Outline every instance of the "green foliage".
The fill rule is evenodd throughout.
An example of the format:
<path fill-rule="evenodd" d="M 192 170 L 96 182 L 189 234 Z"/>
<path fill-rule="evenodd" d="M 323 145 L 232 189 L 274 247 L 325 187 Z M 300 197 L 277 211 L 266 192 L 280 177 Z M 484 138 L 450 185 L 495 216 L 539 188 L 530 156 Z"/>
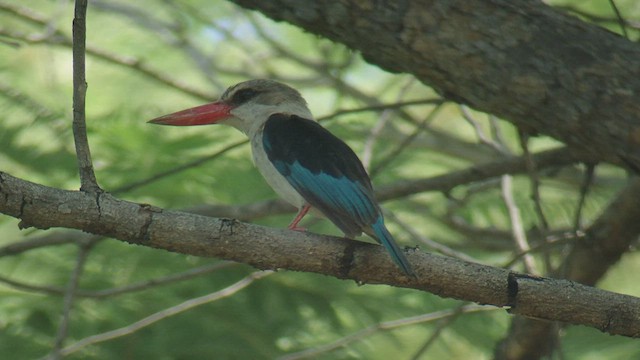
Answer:
<path fill-rule="evenodd" d="M 148 119 L 214 99 L 228 85 L 247 78 L 268 77 L 286 82 L 302 90 L 317 117 L 329 116 L 342 109 L 366 108 L 362 111 L 329 118 L 325 124 L 363 156 L 370 151 L 372 168 L 382 164 L 373 181 L 378 186 L 439 175 L 502 158 L 494 149 L 478 140 L 478 131 L 465 120 L 458 106 L 449 102 L 422 130 L 417 127 L 436 107 L 430 104 L 404 106 L 401 111 L 368 111 L 370 106 L 436 98 L 438 94 L 406 75 L 391 75 L 369 65 L 349 50 L 285 24 L 277 24 L 224 2 L 147 0 L 135 2 L 89 2 L 87 128 L 99 184 L 108 192 L 151 178 L 149 184 L 116 194 L 121 198 L 171 208 L 224 204 L 239 205 L 275 197 L 251 164 L 248 145 L 240 146 L 200 165 L 160 178 L 157 174 L 219 152 L 244 138 L 234 130 L 219 127 L 163 128 L 145 124 Z M 316 275 L 282 271 L 259 280 L 231 296 L 167 318 L 131 334 L 84 348 L 68 357 L 72 359 L 267 359 L 332 343 L 375 324 L 455 308 L 459 302 L 416 291 L 380 286 L 365 286 Z M 35 0 L 0 6 L 0 148 L 0 170 L 31 181 L 69 189 L 79 188 L 71 127 L 71 50 L 62 38 L 70 39 L 72 3 Z M 401 222 L 388 221 L 399 242 L 408 246 L 422 242 L 413 236 L 416 232 L 491 265 L 502 266 L 517 252 L 510 237 L 511 222 L 501 196 L 499 178 L 460 186 L 448 194 L 422 193 L 390 201 L 383 206 Z M 0 358 L 26 359 L 43 357 L 52 349 L 60 322 L 65 287 L 76 264 L 77 245 L 48 246 L 0 258 Z M 103 298 L 86 297 L 80 293 L 72 311 L 67 346 L 90 336 L 127 326 L 154 313 L 232 285 L 254 270 L 240 263 L 190 279 Z M 86 292 L 117 288 L 181 273 L 218 260 L 194 258 L 104 239 L 91 250 L 79 285 Z M 508 329 L 509 315 L 499 310 L 460 315 L 440 332 L 434 344 L 424 353 L 431 358 L 490 358 L 495 344 Z M 413 356 L 437 331 L 438 321 L 375 332 L 318 357 L 322 359 L 381 359 Z M 560 232 L 572 230 L 583 174 L 580 166 L 542 171 L 541 205 L 552 230 Z M 637 344 L 625 338 L 604 336 L 596 330 L 570 327 L 563 338 L 561 350 L 567 358 L 638 358 Z M 582 211 L 585 224 L 593 220 L 625 182 L 625 174 L 613 167 L 600 166 Z M 531 179 L 520 175 L 514 180 L 514 196 L 533 246 L 541 244 L 539 219 L 531 198 Z M 516 130 L 507 123 L 470 110 L 477 126 L 495 142 L 501 133 L 504 149 L 517 156 L 521 151 Z M 635 278 L 638 261 L 624 259 L 605 280 L 606 288 L 640 295 Z M 0 247 L 50 235 L 52 231 L 18 231 L 15 219 L 0 215 Z M 276 227 L 285 227 L 290 216 L 266 214 L 250 220 Z M 338 234 L 337 230 L 325 221 L 309 221 L 311 231 Z M 532 152 L 557 146 L 552 139 L 542 138 L 530 142 Z M 603 1 L 579 5 L 595 14 L 608 13 Z M 628 15 L 639 15 L 633 1 L 617 3 Z M 549 248 L 553 258 L 559 258 L 563 246 Z M 400 144 L 417 131 L 417 136 L 398 152 Z M 6 278 L 37 289 L 2 282 Z M 377 136 L 370 130 L 386 120 Z M 174 80 L 178 85 L 166 84 L 164 77 Z M 573 6 L 581 2 L 571 1 L 561 5 Z M 17 14 L 11 8 L 28 9 Z"/>

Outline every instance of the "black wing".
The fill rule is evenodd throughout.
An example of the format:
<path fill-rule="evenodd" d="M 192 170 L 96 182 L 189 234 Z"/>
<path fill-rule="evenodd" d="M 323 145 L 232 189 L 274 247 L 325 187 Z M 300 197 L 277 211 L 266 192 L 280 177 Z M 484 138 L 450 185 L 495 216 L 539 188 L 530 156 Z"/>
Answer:
<path fill-rule="evenodd" d="M 375 200 L 370 180 L 361 162 L 351 148 L 316 122 L 293 115 L 281 114 L 274 114 L 266 121 L 263 133 L 263 145 L 269 159 L 277 169 L 311 206 L 318 209 L 348 236 L 355 236 L 360 234 L 364 228 L 368 228 L 380 218 L 380 210 Z"/>

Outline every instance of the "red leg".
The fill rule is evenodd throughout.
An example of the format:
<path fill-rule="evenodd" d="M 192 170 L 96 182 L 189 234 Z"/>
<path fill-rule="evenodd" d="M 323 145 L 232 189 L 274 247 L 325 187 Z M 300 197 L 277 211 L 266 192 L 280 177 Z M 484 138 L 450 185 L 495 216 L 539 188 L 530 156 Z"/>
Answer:
<path fill-rule="evenodd" d="M 288 229 L 296 231 L 306 231 L 306 229 L 302 227 L 298 227 L 298 224 L 304 217 L 308 212 L 310 210 L 311 206 L 307 204 L 305 204 L 299 211 L 298 213 L 291 223 L 289 224 Z"/>

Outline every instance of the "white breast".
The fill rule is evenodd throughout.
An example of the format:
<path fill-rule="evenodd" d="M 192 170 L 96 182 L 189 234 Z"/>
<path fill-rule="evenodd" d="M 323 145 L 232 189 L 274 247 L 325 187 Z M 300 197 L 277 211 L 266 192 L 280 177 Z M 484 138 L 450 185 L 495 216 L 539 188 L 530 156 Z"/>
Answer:
<path fill-rule="evenodd" d="M 295 207 L 299 209 L 305 204 L 304 200 L 299 194 L 277 170 L 268 158 L 263 146 L 262 137 L 262 130 L 255 132 L 251 138 L 252 156 L 254 163 L 266 181 L 280 197 Z"/>

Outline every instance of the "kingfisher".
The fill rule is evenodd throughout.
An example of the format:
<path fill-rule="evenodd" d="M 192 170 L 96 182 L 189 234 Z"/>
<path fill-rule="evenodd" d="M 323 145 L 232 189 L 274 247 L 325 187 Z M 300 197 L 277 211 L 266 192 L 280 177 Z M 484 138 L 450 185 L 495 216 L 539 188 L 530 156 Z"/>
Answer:
<path fill-rule="evenodd" d="M 292 230 L 305 231 L 298 224 L 311 209 L 325 216 L 343 232 L 348 239 L 365 233 L 384 246 L 393 260 L 406 275 L 416 277 L 411 266 L 385 225 L 383 214 L 376 200 L 370 179 L 360 160 L 350 147 L 315 121 L 304 99 L 298 91 L 280 82 L 264 79 L 257 79 L 242 82 L 228 88 L 218 101 L 162 116 L 149 121 L 154 124 L 181 126 L 188 126 L 212 124 L 225 124 L 238 129 L 250 139 L 253 161 L 266 181 L 280 197 L 298 209 L 298 213 L 288 227 Z"/>

